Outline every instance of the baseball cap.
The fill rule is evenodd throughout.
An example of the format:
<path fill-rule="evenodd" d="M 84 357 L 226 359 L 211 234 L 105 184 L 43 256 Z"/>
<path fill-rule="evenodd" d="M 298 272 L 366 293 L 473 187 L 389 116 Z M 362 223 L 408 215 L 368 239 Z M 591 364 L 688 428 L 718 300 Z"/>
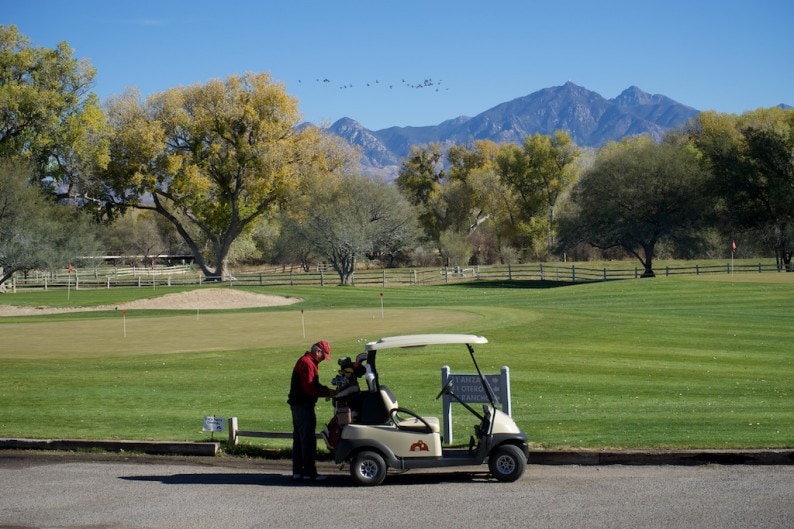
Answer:
<path fill-rule="evenodd" d="M 330 354 L 331 348 L 330 344 L 326 341 L 322 340 L 314 344 L 312 347 L 320 350 L 324 355 L 324 360 L 330 360 L 331 358 Z"/>

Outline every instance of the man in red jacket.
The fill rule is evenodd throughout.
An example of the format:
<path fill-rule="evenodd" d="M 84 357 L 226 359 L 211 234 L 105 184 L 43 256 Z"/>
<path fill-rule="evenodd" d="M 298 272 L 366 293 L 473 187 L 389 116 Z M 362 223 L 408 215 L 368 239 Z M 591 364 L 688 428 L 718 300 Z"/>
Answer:
<path fill-rule="evenodd" d="M 325 476 L 318 475 L 315 462 L 317 439 L 316 438 L 316 419 L 315 408 L 318 398 L 334 396 L 335 391 L 320 383 L 318 364 L 324 360 L 330 360 L 331 345 L 325 340 L 316 343 L 298 359 L 293 370 L 288 401 L 291 408 L 293 424 L 293 445 L 292 450 L 293 472 L 293 479 L 302 479 L 315 481 L 325 479 Z"/>

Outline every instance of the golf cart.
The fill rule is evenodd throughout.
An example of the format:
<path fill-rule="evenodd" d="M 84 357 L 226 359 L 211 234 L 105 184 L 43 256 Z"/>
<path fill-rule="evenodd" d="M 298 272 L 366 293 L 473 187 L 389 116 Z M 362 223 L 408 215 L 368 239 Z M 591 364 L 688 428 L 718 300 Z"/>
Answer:
<path fill-rule="evenodd" d="M 401 471 L 413 469 L 441 468 L 487 464 L 491 475 L 499 481 L 510 482 L 519 479 L 525 471 L 528 455 L 527 437 L 509 416 L 497 408 L 494 395 L 475 358 L 473 344 L 487 344 L 487 339 L 481 336 L 461 334 L 426 334 L 388 337 L 367 344 L 364 351 L 354 362 L 347 358 L 340 359 L 340 376 L 333 380 L 339 390 L 334 398 L 335 416 L 323 431 L 323 436 L 338 465 L 349 464 L 351 476 L 356 483 L 362 485 L 377 485 L 383 482 L 389 468 Z M 460 344 L 467 348 L 490 402 L 479 413 L 454 394 L 452 380 L 446 384 L 436 398 L 447 395 L 461 404 L 480 420 L 475 427 L 468 448 L 443 448 L 438 418 L 421 416 L 414 412 L 401 407 L 391 390 L 381 382 L 376 363 L 376 352 L 396 348 L 416 348 L 425 346 Z M 360 388 L 357 379 L 362 376 L 367 384 Z"/>

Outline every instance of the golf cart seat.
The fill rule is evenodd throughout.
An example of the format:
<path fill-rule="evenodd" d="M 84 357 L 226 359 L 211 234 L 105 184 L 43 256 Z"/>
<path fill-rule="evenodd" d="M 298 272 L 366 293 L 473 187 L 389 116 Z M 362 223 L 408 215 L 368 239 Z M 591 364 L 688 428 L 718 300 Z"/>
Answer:
<path fill-rule="evenodd" d="M 391 410 L 399 407 L 397 400 L 393 394 L 387 386 L 381 385 L 379 391 L 380 395 L 383 401 L 384 408 L 389 412 Z"/>
<path fill-rule="evenodd" d="M 397 428 L 403 430 L 411 430 L 419 432 L 427 431 L 428 426 L 432 432 L 439 433 L 440 431 L 439 421 L 437 417 L 420 417 L 410 410 L 404 408 L 400 408 L 396 399 L 387 386 L 382 385 L 379 391 L 385 408 L 388 412 L 389 416 Z M 399 418 L 399 411 L 409 416 L 408 418 Z"/>

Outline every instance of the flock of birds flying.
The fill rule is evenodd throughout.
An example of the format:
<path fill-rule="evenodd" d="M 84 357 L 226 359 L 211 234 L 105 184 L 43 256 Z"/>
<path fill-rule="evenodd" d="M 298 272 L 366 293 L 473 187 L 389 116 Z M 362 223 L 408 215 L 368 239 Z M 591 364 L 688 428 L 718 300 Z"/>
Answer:
<path fill-rule="evenodd" d="M 445 86 L 442 87 L 443 80 L 434 80 L 431 78 L 427 78 L 417 83 L 412 83 L 403 79 L 396 86 L 394 82 L 384 83 L 377 79 L 373 81 L 368 81 L 358 85 L 352 83 L 338 84 L 333 82 L 327 78 L 315 78 L 313 83 L 333 86 L 337 86 L 341 90 L 351 89 L 355 86 L 374 87 L 378 87 L 383 86 L 392 89 L 402 87 L 414 89 L 430 89 L 436 92 L 450 89 Z M 302 83 L 304 80 L 298 79 L 297 83 Z"/>

